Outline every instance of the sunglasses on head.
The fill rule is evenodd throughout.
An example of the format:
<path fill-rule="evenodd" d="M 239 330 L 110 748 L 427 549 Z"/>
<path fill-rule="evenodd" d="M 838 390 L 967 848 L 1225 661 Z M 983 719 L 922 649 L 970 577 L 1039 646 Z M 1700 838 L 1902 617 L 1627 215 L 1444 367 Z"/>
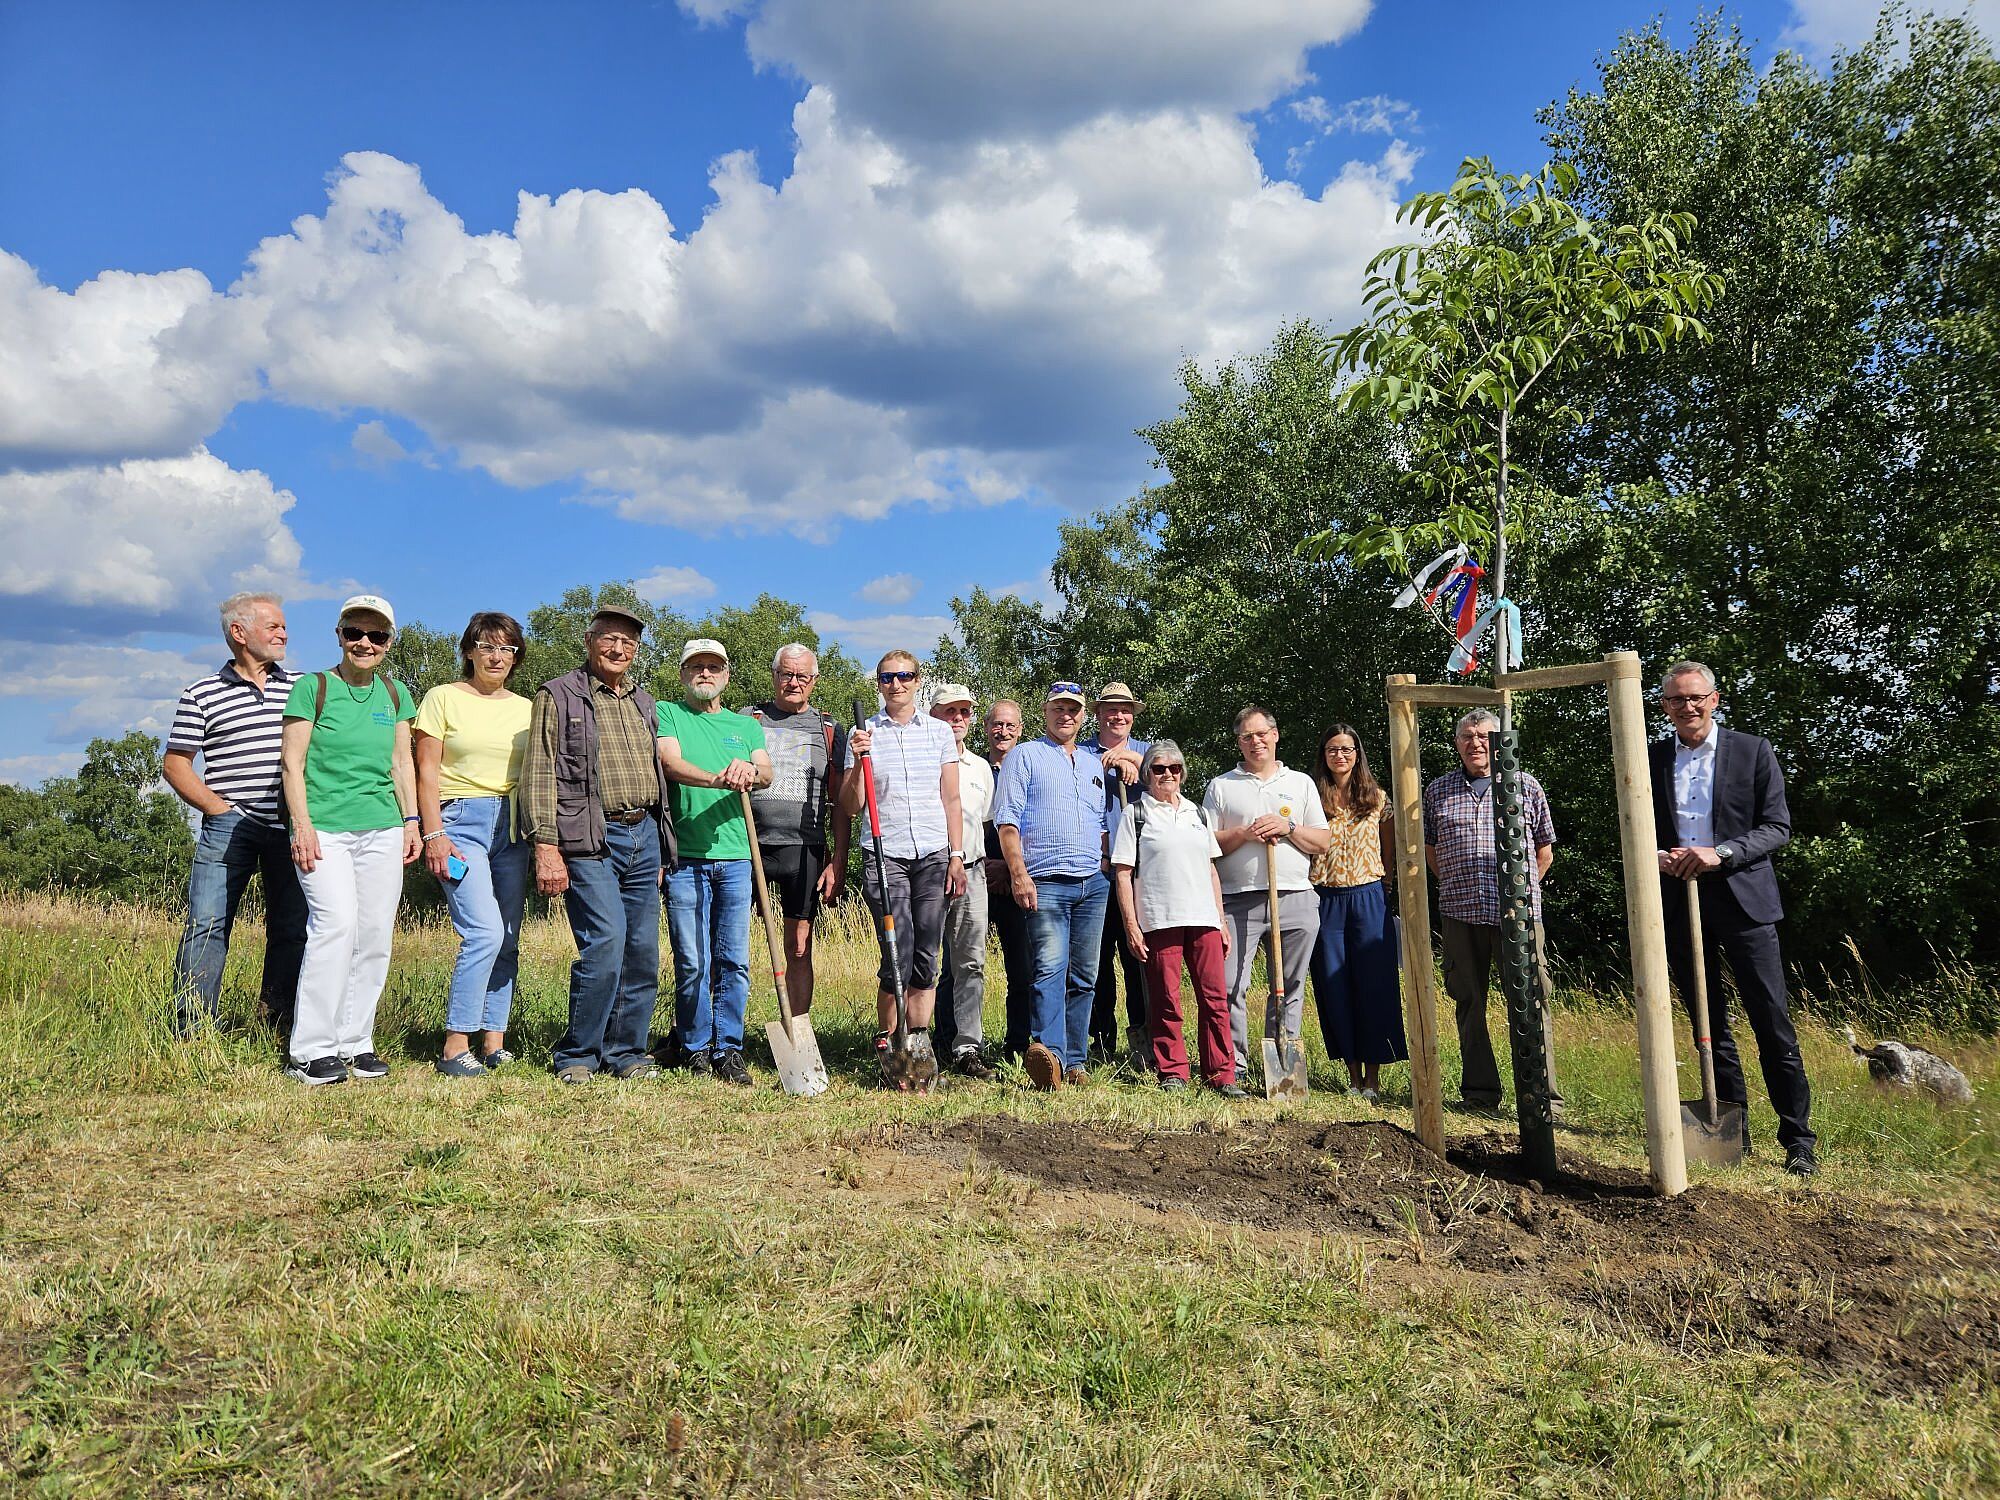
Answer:
<path fill-rule="evenodd" d="M 365 639 L 377 646 L 387 646 L 393 638 L 393 632 L 388 630 L 372 629 L 355 626 L 341 626 L 339 631 L 342 641 L 351 644 Z"/>
<path fill-rule="evenodd" d="M 916 680 L 919 674 L 914 670 L 878 671 L 877 678 L 878 684 L 910 683 Z"/>

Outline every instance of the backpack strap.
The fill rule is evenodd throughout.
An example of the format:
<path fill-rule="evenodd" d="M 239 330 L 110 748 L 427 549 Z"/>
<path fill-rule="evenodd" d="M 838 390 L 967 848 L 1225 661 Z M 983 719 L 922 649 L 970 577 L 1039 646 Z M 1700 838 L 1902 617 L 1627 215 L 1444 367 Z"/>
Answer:
<path fill-rule="evenodd" d="M 328 672 L 320 671 L 313 674 L 315 679 L 313 722 L 316 726 L 323 714 L 328 690 Z M 392 675 L 385 671 L 379 674 L 384 684 L 392 709 L 392 715 L 401 716 L 402 701 L 397 683 Z"/>

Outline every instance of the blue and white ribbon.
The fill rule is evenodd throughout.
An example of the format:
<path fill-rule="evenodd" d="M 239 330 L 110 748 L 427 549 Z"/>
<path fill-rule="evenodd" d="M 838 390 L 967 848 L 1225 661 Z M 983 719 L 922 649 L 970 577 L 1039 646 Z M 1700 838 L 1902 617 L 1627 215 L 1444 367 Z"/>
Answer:
<path fill-rule="evenodd" d="M 1448 661 L 1446 671 L 1448 675 L 1465 673 L 1478 665 L 1477 646 L 1504 613 L 1510 624 L 1507 643 L 1507 658 L 1502 665 L 1506 671 L 1521 668 L 1523 635 L 1519 608 L 1513 601 L 1504 597 L 1493 602 L 1459 641 Z"/>

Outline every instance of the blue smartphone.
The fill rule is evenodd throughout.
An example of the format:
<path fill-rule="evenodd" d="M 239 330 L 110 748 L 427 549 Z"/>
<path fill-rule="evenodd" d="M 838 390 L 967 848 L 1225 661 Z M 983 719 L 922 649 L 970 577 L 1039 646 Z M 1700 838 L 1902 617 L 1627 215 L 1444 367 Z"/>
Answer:
<path fill-rule="evenodd" d="M 454 853 L 447 859 L 447 877 L 453 880 L 462 879 L 466 874 L 469 867 L 465 861 Z"/>

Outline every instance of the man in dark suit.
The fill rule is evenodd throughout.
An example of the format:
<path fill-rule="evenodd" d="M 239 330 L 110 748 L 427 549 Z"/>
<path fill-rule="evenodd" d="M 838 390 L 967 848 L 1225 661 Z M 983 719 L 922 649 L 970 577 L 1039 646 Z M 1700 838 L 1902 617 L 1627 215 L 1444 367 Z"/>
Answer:
<path fill-rule="evenodd" d="M 1662 702 L 1675 734 L 1651 746 L 1650 764 L 1667 930 L 1669 966 L 1684 999 L 1692 995 L 1694 969 L 1685 905 L 1691 880 L 1700 893 L 1715 1070 L 1720 1101 L 1747 1104 L 1746 1083 L 1719 982 L 1721 958 L 1726 957 L 1757 1042 L 1763 1079 L 1778 1118 L 1788 1171 L 1803 1178 L 1817 1171 L 1816 1140 L 1809 1123 L 1810 1091 L 1789 1011 L 1776 923 L 1784 916 L 1770 856 L 1790 841 L 1791 830 L 1782 772 L 1769 741 L 1714 724 L 1719 695 L 1713 672 L 1700 662 L 1682 661 L 1668 669 L 1661 686 Z"/>

